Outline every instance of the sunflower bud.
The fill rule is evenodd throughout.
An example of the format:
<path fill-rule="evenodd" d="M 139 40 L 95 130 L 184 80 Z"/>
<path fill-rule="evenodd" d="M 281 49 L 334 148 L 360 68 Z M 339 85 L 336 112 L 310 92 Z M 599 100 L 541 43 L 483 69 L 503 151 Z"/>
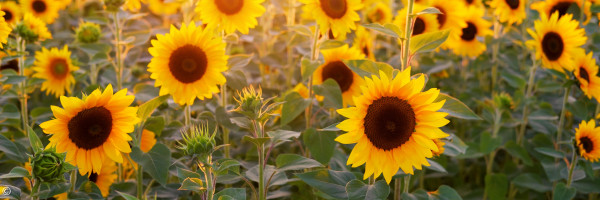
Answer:
<path fill-rule="evenodd" d="M 39 37 L 39 35 L 22 22 L 18 23 L 15 29 L 16 33 L 22 38 L 29 43 L 37 41 Z"/>
<path fill-rule="evenodd" d="M 239 103 L 239 107 L 234 110 L 240 113 L 251 119 L 256 119 L 259 117 L 263 104 L 262 91 L 260 87 L 256 91 L 252 85 L 243 89 L 241 94 L 238 90 L 238 98 L 234 99 Z"/>
<path fill-rule="evenodd" d="M 70 172 L 75 167 L 65 161 L 65 155 L 63 152 L 62 154 L 56 153 L 54 148 L 50 148 L 52 149 L 47 149 L 36 154 L 33 158 L 31 162 L 33 178 L 38 180 L 42 182 L 51 183 L 56 183 L 60 182 L 65 181 L 64 174 Z"/>
<path fill-rule="evenodd" d="M 499 94 L 495 94 L 493 98 L 494 98 L 494 103 L 497 108 L 504 110 L 510 110 L 514 109 L 514 102 L 512 98 L 509 94 L 505 93 L 501 93 Z"/>
<path fill-rule="evenodd" d="M 125 3 L 125 0 L 104 0 L 105 9 L 110 12 L 117 12 L 121 6 Z"/>
<path fill-rule="evenodd" d="M 77 41 L 88 44 L 92 43 L 96 43 L 101 37 L 101 30 L 99 25 L 94 23 L 89 22 L 85 22 L 81 24 L 80 25 L 76 31 L 76 35 Z"/>
<path fill-rule="evenodd" d="M 185 154 L 190 156 L 197 157 L 201 163 L 206 163 L 213 152 L 215 147 L 216 141 L 215 143 L 216 127 L 214 133 L 209 133 L 207 125 L 203 124 L 198 126 L 193 126 L 189 129 L 185 129 L 182 133 L 183 142 L 179 142 L 179 147 Z"/>

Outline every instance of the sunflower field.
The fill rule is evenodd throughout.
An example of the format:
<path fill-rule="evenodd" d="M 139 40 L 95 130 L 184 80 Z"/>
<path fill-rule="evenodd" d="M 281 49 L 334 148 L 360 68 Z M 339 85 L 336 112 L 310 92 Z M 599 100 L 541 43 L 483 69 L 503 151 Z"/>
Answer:
<path fill-rule="evenodd" d="M 600 57 L 600 0 L 0 0 L 0 199 L 113 199 L 136 200 L 160 199 L 243 200 L 289 199 L 498 200 L 509 199 L 600 200 L 600 73 L 597 61 Z"/>

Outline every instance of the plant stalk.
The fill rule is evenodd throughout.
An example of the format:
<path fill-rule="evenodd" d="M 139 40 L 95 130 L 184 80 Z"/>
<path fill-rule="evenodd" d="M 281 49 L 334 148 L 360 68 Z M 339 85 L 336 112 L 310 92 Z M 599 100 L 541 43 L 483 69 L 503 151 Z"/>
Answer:
<path fill-rule="evenodd" d="M 407 193 L 409 192 L 410 184 L 411 175 L 409 174 L 408 174 L 404 177 L 404 181 L 402 193 Z"/>
<path fill-rule="evenodd" d="M 115 29 L 115 40 L 116 54 L 117 60 L 116 64 L 117 64 L 116 68 L 117 80 L 117 87 L 120 91 L 123 87 L 123 68 L 121 46 L 121 32 L 119 19 L 118 15 L 118 11 L 117 11 L 113 13 L 113 17 Z"/>
<path fill-rule="evenodd" d="M 186 105 L 184 109 L 185 115 L 184 113 L 185 121 L 185 125 L 186 129 L 189 129 L 190 128 L 191 114 L 191 105 Z"/>
<path fill-rule="evenodd" d="M 409 59 L 408 61 L 410 54 L 409 50 L 410 44 L 410 40 L 412 33 L 413 20 L 414 16 L 413 14 L 414 0 L 408 0 L 407 9 L 406 23 L 405 30 L 405 35 L 403 44 L 402 59 L 402 70 L 406 69 L 407 68 L 409 64 Z"/>
<path fill-rule="evenodd" d="M 21 95 L 20 100 L 22 124 L 23 132 L 26 136 L 27 134 L 27 127 L 29 123 L 28 118 L 27 93 L 26 84 L 27 78 L 26 78 L 20 83 Z M 20 53 L 18 60 L 19 75 L 24 77 L 25 65 L 25 61 L 26 41 L 22 38 L 18 36 L 17 37 L 17 52 Z"/>
<path fill-rule="evenodd" d="M 577 154 L 575 150 L 574 149 L 572 159 L 570 164 L 571 164 L 569 171 L 568 177 L 566 185 L 567 187 L 571 187 L 570 186 L 572 182 L 572 175 L 575 168 L 576 168 L 578 155 Z"/>
<path fill-rule="evenodd" d="M 142 167 L 139 163 L 138 165 L 136 180 L 137 178 L 137 198 L 141 200 L 141 199 L 145 199 L 143 197 L 143 174 Z M 133 167 L 133 163 L 131 163 L 132 165 Z"/>
<path fill-rule="evenodd" d="M 517 135 L 516 141 L 518 145 L 521 145 L 527 127 L 528 121 L 529 108 L 528 104 L 529 98 L 531 98 L 534 86 L 535 74 L 538 67 L 536 63 L 535 53 L 534 55 L 532 52 L 531 56 L 533 60 L 533 65 L 531 69 L 530 70 L 529 79 L 527 84 L 527 88 L 525 92 L 525 96 L 523 100 L 525 103 L 523 110 L 522 119 L 522 123 L 520 127 L 519 131 Z"/>
<path fill-rule="evenodd" d="M 562 138 L 561 139 L 562 136 L 564 120 L 566 113 L 566 103 L 567 103 L 570 92 L 571 86 L 568 86 L 566 89 L 563 99 L 560 117 L 559 122 L 557 129 L 556 150 L 560 149 L 560 145 L 559 144 Z"/>
<path fill-rule="evenodd" d="M 319 31 L 319 27 L 317 24 L 315 27 L 315 32 L 311 49 L 311 61 L 315 62 L 318 58 L 318 49 Z M 305 111 L 306 129 L 309 129 L 311 126 L 311 121 L 312 101 L 308 106 Z M 313 75 L 311 74 L 308 80 L 308 89 L 309 99 L 312 99 L 314 95 L 313 94 Z"/>

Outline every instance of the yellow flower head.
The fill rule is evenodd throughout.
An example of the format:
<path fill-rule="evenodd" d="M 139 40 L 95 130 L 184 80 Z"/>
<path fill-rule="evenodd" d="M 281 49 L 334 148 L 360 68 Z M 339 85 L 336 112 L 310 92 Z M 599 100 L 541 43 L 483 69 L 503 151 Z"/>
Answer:
<path fill-rule="evenodd" d="M 65 90 L 69 95 L 71 92 L 71 88 L 75 82 L 72 72 L 76 71 L 80 68 L 73 65 L 70 57 L 71 53 L 66 45 L 61 49 L 54 47 L 49 50 L 44 47 L 43 46 L 41 51 L 36 51 L 35 56 L 34 67 L 32 68 L 35 72 L 33 77 L 45 79 L 41 87 L 42 91 L 46 91 L 46 94 L 52 94 L 57 97 L 63 96 L 65 94 Z"/>
<path fill-rule="evenodd" d="M 21 7 L 15 2 L 13 1 L 2 1 L 4 2 L 0 2 L 1 12 L 2 10 L 5 14 L 3 17 L 8 24 L 15 25 L 21 19 L 22 15 Z"/>
<path fill-rule="evenodd" d="M 352 30 L 356 29 L 356 22 L 360 20 L 360 18 L 357 11 L 361 9 L 362 7 L 360 0 L 300 0 L 300 2 L 304 3 L 303 11 L 316 20 L 317 23 L 320 27 L 321 34 L 326 35 L 331 28 L 333 36 L 337 38 L 341 35 L 344 35 Z"/>
<path fill-rule="evenodd" d="M 336 81 L 339 86 L 342 93 L 343 101 L 343 105 L 354 105 L 352 97 L 360 94 L 360 86 L 362 85 L 363 79 L 357 74 L 352 71 L 342 60 L 353 60 L 364 59 L 364 55 L 356 48 L 350 48 L 346 45 L 333 49 L 329 49 L 321 51 L 325 60 L 325 63 L 317 68 L 313 74 L 313 84 L 318 85 L 324 82 L 328 79 L 332 79 Z"/>
<path fill-rule="evenodd" d="M 596 127 L 594 119 L 587 122 L 583 120 L 576 130 L 576 136 L 575 136 L 577 148 L 580 155 L 587 160 L 594 162 L 598 161 L 600 158 L 600 127 Z"/>
<path fill-rule="evenodd" d="M 19 0 L 19 4 L 20 4 L 23 12 L 31 14 L 37 18 L 38 18 L 49 24 L 53 23 L 58 16 L 59 9 L 62 5 L 60 1 L 52 0 Z"/>
<path fill-rule="evenodd" d="M 582 52 L 574 55 L 574 73 L 576 77 L 579 81 L 581 89 L 588 98 L 592 98 L 593 97 L 600 101 L 600 77 L 597 76 L 599 68 L 596 61 L 593 57 L 593 53 L 589 52 L 587 55 Z"/>
<path fill-rule="evenodd" d="M 571 6 L 577 6 L 580 10 L 581 8 L 582 1 L 578 0 L 546 0 L 542 1 L 538 1 L 531 3 L 530 8 L 538 11 L 541 16 L 549 17 L 556 12 L 558 13 L 560 18 L 567 14 Z M 583 11 L 586 17 L 586 19 L 583 23 L 585 26 L 591 18 L 591 3 L 587 2 L 584 7 Z"/>
<path fill-rule="evenodd" d="M 490 29 L 492 23 L 482 18 L 484 15 L 484 10 L 481 8 L 473 7 L 469 7 L 463 20 L 467 23 L 467 26 L 462 28 L 458 27 L 454 27 L 454 29 L 446 42 L 449 48 L 451 48 L 456 55 L 467 56 L 472 57 L 476 57 L 482 54 L 486 49 L 486 45 L 477 38 L 480 37 L 484 37 L 489 35 L 493 35 L 493 33 Z"/>
<path fill-rule="evenodd" d="M 200 0 L 196 8 L 196 12 L 200 13 L 201 20 L 209 26 L 223 30 L 228 34 L 234 33 L 237 30 L 243 34 L 248 34 L 250 28 L 254 28 L 258 23 L 257 18 L 264 14 L 266 10 L 261 4 L 265 1 L 263 0 Z"/>
<path fill-rule="evenodd" d="M 490 3 L 490 7 L 494 10 L 494 14 L 498 17 L 499 21 L 508 23 L 509 25 L 514 23 L 517 25 L 521 24 L 523 20 L 526 16 L 525 7 L 525 0 L 492 0 Z"/>

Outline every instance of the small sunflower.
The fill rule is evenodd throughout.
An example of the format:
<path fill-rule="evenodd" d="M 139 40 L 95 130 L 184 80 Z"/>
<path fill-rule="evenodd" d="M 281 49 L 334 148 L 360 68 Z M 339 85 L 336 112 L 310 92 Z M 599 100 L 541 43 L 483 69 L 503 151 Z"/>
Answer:
<path fill-rule="evenodd" d="M 141 120 L 136 116 L 138 107 L 128 107 L 133 102 L 135 97 L 127 94 L 127 88 L 113 94 L 113 89 L 110 83 L 102 93 L 98 88 L 90 94 L 82 98 L 61 96 L 60 100 L 63 107 L 51 106 L 55 119 L 40 124 L 40 126 L 46 134 L 51 134 L 47 148 L 55 146 L 58 153 L 67 152 L 66 160 L 71 163 L 77 166 L 81 175 L 88 173 L 102 171 L 103 165 L 102 163 L 109 159 L 120 163 L 124 162 L 120 152 L 127 153 L 132 152 L 128 143 L 132 139 L 128 134 L 134 131 L 134 125 Z"/>
<path fill-rule="evenodd" d="M 416 17 L 414 22 L 412 36 L 420 35 L 421 34 L 430 32 L 437 31 L 439 27 L 439 23 L 437 19 L 438 15 L 428 14 L 423 14 L 425 15 L 420 15 Z M 402 29 L 406 26 L 406 20 L 407 8 L 402 8 L 398 13 L 396 17 L 393 22 L 396 25 Z M 415 4 L 413 10 L 413 14 L 416 14 L 429 7 L 418 4 Z"/>
<path fill-rule="evenodd" d="M 23 30 L 22 36 L 24 36 L 31 39 L 35 39 L 37 41 L 43 41 L 47 39 L 52 39 L 52 36 L 46 25 L 43 21 L 29 13 L 25 13 L 22 23 L 23 27 L 24 27 L 28 30 Z"/>
<path fill-rule="evenodd" d="M 34 16 L 40 19 L 49 24 L 53 23 L 58 16 L 59 7 L 62 4 L 58 1 L 52 0 L 18 0 L 24 13 L 30 13 Z"/>
<path fill-rule="evenodd" d="M 200 0 L 195 11 L 200 13 L 200 17 L 202 21 L 212 27 L 217 27 L 221 30 L 223 30 L 228 34 L 234 33 L 237 30 L 243 34 L 248 34 L 250 28 L 254 28 L 258 23 L 257 18 L 266 12 L 265 8 L 261 5 L 265 0 Z"/>
<path fill-rule="evenodd" d="M 177 1 L 154 0 L 147 0 L 148 2 L 148 9 L 153 13 L 157 15 L 169 15 L 174 14 L 178 12 L 181 6 L 181 3 Z"/>
<path fill-rule="evenodd" d="M 352 71 L 342 60 L 351 60 L 364 59 L 364 57 L 358 49 L 354 48 L 350 48 L 346 45 L 343 46 L 333 49 L 322 50 L 321 52 L 325 60 L 325 63 L 317 68 L 313 74 L 313 84 L 316 85 L 320 84 L 330 78 L 336 81 L 340 87 L 342 94 L 344 107 L 347 105 L 354 105 L 352 97 L 360 94 L 360 87 L 364 80 L 357 74 Z"/>
<path fill-rule="evenodd" d="M 445 100 L 434 102 L 440 93 L 436 87 L 422 93 L 426 81 L 424 76 L 411 80 L 409 67 L 390 80 L 385 73 L 380 72 L 380 77 L 365 78 L 366 84 L 361 87 L 362 95 L 354 97 L 356 106 L 337 110 L 340 115 L 348 118 L 336 126 L 347 133 L 338 136 L 335 140 L 343 144 L 356 144 L 349 156 L 347 164 L 355 167 L 365 164 L 364 180 L 372 175 L 376 178 L 383 173 L 385 180 L 389 183 L 400 167 L 406 173 L 413 174 L 413 168 L 422 169 L 422 165 L 429 166 L 427 159 L 433 156 L 433 152 L 439 151 L 438 145 L 432 140 L 449 136 L 438 128 L 450 123 L 445 117 L 449 114 L 437 111 L 444 105 Z"/>
<path fill-rule="evenodd" d="M 483 37 L 494 34 L 490 28 L 492 24 L 488 20 L 483 19 L 484 11 L 485 10 L 474 7 L 469 7 L 469 8 L 464 19 L 467 24 L 467 26 L 463 28 L 455 28 L 449 37 L 447 43 L 448 47 L 452 49 L 455 54 L 463 56 L 476 57 L 478 56 L 486 50 L 486 45 L 478 39 L 478 36 Z"/>
<path fill-rule="evenodd" d="M 106 198 L 110 192 L 109 190 L 111 185 L 114 183 L 118 176 L 118 175 L 114 173 L 116 172 L 118 168 L 117 168 L 116 164 L 112 160 L 106 159 L 105 159 L 103 164 L 102 162 L 102 169 L 98 172 L 100 173 L 96 172 L 93 171 L 89 174 L 88 179 L 90 182 L 94 182 L 100 190 L 102 195 L 102 196 Z"/>
<path fill-rule="evenodd" d="M 563 17 L 564 15 L 568 13 L 570 6 L 578 6 L 581 10 L 582 1 L 578 0 L 546 0 L 544 1 L 538 1 L 531 4 L 530 8 L 538 11 L 542 16 L 542 14 L 547 17 L 552 15 L 553 13 L 558 12 L 559 14 L 559 18 Z M 591 18 L 591 3 L 586 3 L 584 7 L 583 11 L 586 16 L 586 20 L 583 23 L 585 26 Z"/>
<path fill-rule="evenodd" d="M 34 67 L 32 68 L 35 72 L 34 77 L 46 80 L 42 83 L 41 90 L 46 92 L 46 94 L 52 94 L 58 98 L 59 97 L 64 95 L 66 91 L 70 95 L 72 85 L 76 82 L 71 72 L 77 71 L 79 68 L 73 65 L 70 57 L 71 53 L 66 45 L 62 50 L 55 47 L 49 50 L 44 47 L 43 46 L 41 51 L 36 51 L 35 56 Z"/>
<path fill-rule="evenodd" d="M 385 4 L 385 3 L 380 2 L 376 2 L 371 6 L 367 9 L 366 14 L 367 20 L 371 23 L 376 23 L 381 24 L 383 25 L 391 22 L 393 16 L 391 10 L 390 6 Z"/>
<path fill-rule="evenodd" d="M 559 18 L 558 13 L 555 13 L 549 18 L 542 15 L 541 19 L 534 22 L 535 31 L 530 29 L 527 30 L 533 39 L 526 42 L 529 47 L 536 49 L 536 59 L 542 59 L 542 65 L 547 68 L 552 69 L 562 72 L 565 70 L 572 71 L 574 66 L 572 59 L 573 55 L 582 51 L 580 48 L 586 42 L 587 38 L 583 29 L 579 27 L 579 23 L 572 19 L 572 14 L 567 14 Z"/>
<path fill-rule="evenodd" d="M 574 67 L 575 65 L 574 73 L 579 81 L 581 89 L 588 98 L 592 98 L 593 97 L 600 101 L 600 77 L 597 76 L 599 68 L 596 64 L 596 60 L 593 57 L 593 53 L 591 52 L 586 55 L 582 53 L 574 54 Z"/>
<path fill-rule="evenodd" d="M 344 35 L 352 30 L 356 29 L 355 23 L 360 20 L 360 17 L 356 11 L 362 8 L 361 0 L 300 0 L 300 2 L 304 3 L 303 12 L 308 14 L 315 19 L 320 28 L 321 34 L 326 34 L 331 29 L 333 36 L 336 37 L 343 34 Z"/>
<path fill-rule="evenodd" d="M 373 50 L 373 43 L 375 39 L 373 35 L 365 28 L 361 26 L 359 26 L 355 32 L 355 36 L 352 48 L 356 48 L 360 50 L 364 56 L 371 60 L 375 61 L 375 56 Z"/>
<path fill-rule="evenodd" d="M 1 12 L 2 10 L 5 14 L 3 17 L 7 23 L 11 24 L 12 25 L 16 24 L 20 19 L 22 16 L 21 8 L 16 2 L 12 1 L 2 1 L 4 2 L 0 2 Z"/>
<path fill-rule="evenodd" d="M 437 8 L 442 14 L 437 14 L 437 18 L 439 25 L 439 30 L 449 29 L 457 27 L 462 28 L 467 27 L 467 25 L 464 21 L 463 16 L 467 12 L 464 7 L 464 3 L 461 1 L 436 0 L 435 0 L 433 0 L 429 6 Z"/>
<path fill-rule="evenodd" d="M 8 40 L 7 40 L 9 36 L 12 31 L 12 29 L 2 16 L 4 16 L 6 12 L 0 11 L 0 48 L 4 48 L 2 44 L 4 44 L 8 42 Z"/>
<path fill-rule="evenodd" d="M 526 16 L 525 7 L 525 0 L 492 0 L 490 3 L 490 7 L 494 10 L 494 14 L 498 16 L 498 20 L 501 22 L 505 22 L 509 24 L 509 25 L 514 23 L 517 25 L 521 24 L 523 20 Z"/>
<path fill-rule="evenodd" d="M 191 106 L 196 98 L 203 100 L 206 98 L 212 98 L 213 93 L 218 93 L 220 88 L 216 85 L 224 84 L 226 80 L 222 73 L 227 69 L 227 61 L 228 57 L 225 53 L 225 44 L 221 38 L 213 37 L 211 32 L 196 26 L 193 22 L 188 25 L 183 24 L 180 30 L 171 25 L 170 33 L 163 35 L 157 35 L 157 40 L 152 40 L 152 46 L 148 50 L 153 57 L 148 66 L 148 70 L 151 74 L 150 78 L 155 79 L 155 86 L 160 88 L 160 95 L 171 94 L 175 102 L 181 105 L 187 104 Z"/>
<path fill-rule="evenodd" d="M 151 131 L 144 129 L 142 132 L 140 149 L 144 152 L 146 153 L 150 151 L 154 146 L 156 143 L 155 133 Z"/>
<path fill-rule="evenodd" d="M 600 127 L 595 127 L 595 122 L 593 119 L 588 122 L 582 121 L 578 128 L 576 130 L 576 136 L 575 136 L 578 153 L 584 158 L 592 162 L 597 162 L 600 158 Z"/>

